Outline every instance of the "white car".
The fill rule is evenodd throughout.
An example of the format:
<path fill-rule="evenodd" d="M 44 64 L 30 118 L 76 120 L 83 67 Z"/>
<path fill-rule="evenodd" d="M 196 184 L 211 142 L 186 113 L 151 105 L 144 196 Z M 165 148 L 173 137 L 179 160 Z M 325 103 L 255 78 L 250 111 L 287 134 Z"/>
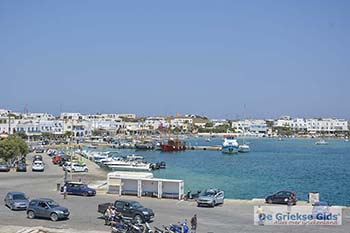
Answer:
<path fill-rule="evenodd" d="M 45 163 L 44 165 L 43 161 L 37 160 L 33 162 L 32 165 L 32 171 L 39 171 L 43 172 L 45 168 Z"/>
<path fill-rule="evenodd" d="M 69 162 L 67 162 L 64 167 L 63 169 L 68 171 L 69 172 L 73 171 L 74 172 L 88 172 L 88 168 L 86 164 L 85 163 L 81 163 L 73 162 L 72 164 Z"/>

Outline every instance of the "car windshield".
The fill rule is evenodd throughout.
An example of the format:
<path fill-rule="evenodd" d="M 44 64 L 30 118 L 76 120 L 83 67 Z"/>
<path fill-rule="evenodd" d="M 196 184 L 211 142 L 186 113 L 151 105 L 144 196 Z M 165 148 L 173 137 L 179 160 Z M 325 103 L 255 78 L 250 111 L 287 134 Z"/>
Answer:
<path fill-rule="evenodd" d="M 132 202 L 132 207 L 135 208 L 142 208 L 143 207 L 140 203 L 136 202 L 134 202 L 133 204 Z"/>
<path fill-rule="evenodd" d="M 205 196 L 211 196 L 215 195 L 215 192 L 211 190 L 210 191 L 206 191 L 204 195 Z"/>
<path fill-rule="evenodd" d="M 48 201 L 47 204 L 51 207 L 49 208 L 54 208 L 59 206 L 56 202 L 52 201 Z"/>
<path fill-rule="evenodd" d="M 26 199 L 24 194 L 13 194 L 13 200 L 21 200 Z"/>

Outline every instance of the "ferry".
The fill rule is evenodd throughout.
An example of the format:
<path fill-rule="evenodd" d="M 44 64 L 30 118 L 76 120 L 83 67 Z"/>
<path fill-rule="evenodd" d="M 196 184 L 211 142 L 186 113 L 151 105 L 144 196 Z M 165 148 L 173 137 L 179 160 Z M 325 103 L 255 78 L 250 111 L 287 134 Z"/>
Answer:
<path fill-rule="evenodd" d="M 225 137 L 224 141 L 222 145 L 222 150 L 221 148 L 222 153 L 229 154 L 231 154 L 238 153 L 239 145 L 236 139 L 235 138 L 230 136 L 231 137 Z"/>

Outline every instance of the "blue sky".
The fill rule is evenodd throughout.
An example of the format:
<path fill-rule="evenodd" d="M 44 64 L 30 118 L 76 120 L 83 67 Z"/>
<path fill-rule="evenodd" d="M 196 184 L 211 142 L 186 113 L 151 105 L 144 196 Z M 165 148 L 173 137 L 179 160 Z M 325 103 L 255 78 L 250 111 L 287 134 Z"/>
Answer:
<path fill-rule="evenodd" d="M 350 88 L 350 1 L 335 0 L 303 1 L 85 1 L 9 1 L 0 0 L 0 108 L 22 111 L 26 105 L 30 112 L 42 111 L 58 114 L 60 110 L 86 113 L 107 112 L 134 112 L 142 116 L 182 113 L 194 113 L 215 117 L 229 118 L 254 117 L 268 118 L 284 115 L 312 117 L 317 116 L 329 116 L 350 118 Z"/>

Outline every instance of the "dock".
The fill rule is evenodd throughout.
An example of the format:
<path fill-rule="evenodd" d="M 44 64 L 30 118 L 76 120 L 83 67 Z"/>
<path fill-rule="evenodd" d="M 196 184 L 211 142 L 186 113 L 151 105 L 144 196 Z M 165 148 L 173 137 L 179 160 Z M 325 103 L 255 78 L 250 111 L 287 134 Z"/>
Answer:
<path fill-rule="evenodd" d="M 213 150 L 211 151 L 221 150 L 221 146 L 190 146 L 186 147 L 186 149 L 191 150 Z"/>

